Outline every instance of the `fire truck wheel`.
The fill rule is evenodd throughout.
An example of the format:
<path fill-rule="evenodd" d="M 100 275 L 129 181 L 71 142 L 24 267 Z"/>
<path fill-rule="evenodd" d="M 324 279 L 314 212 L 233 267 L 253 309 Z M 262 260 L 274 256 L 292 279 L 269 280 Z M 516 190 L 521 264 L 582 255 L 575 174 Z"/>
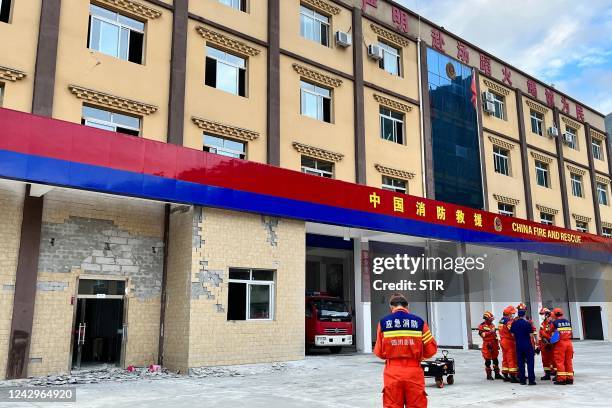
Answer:
<path fill-rule="evenodd" d="M 441 377 L 435 379 L 436 385 L 439 388 L 443 388 L 444 386 L 443 378 Z"/>
<path fill-rule="evenodd" d="M 334 354 L 339 354 L 341 351 L 342 347 L 331 347 L 329 348 L 331 353 Z"/>
<path fill-rule="evenodd" d="M 452 375 L 448 375 L 447 378 L 447 384 L 450 385 L 454 384 L 454 376 Z"/>

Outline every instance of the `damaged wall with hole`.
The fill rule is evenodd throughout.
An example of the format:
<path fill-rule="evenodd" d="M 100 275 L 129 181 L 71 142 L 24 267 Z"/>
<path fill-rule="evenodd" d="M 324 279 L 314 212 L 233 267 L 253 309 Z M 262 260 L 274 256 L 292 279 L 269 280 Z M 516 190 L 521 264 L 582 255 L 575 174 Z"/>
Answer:
<path fill-rule="evenodd" d="M 299 221 L 264 217 L 257 215 L 202 207 L 174 206 L 171 211 L 164 349 L 164 364 L 171 369 L 186 372 L 190 368 L 206 366 L 292 360 L 304 358 L 304 334 L 303 303 L 305 287 L 304 269 L 305 261 L 305 224 Z M 229 268 L 271 269 L 275 271 L 273 319 L 264 321 L 227 321 Z"/>
<path fill-rule="evenodd" d="M 77 295 L 77 279 L 126 279 L 126 289 L 125 306 L 127 310 L 127 334 L 125 353 L 125 365 L 144 365 L 156 362 L 158 353 L 159 319 L 164 250 L 163 245 L 163 225 L 164 209 L 163 204 L 64 189 L 55 189 L 44 195 L 44 206 L 33 329 L 33 338 L 30 351 L 29 375 L 65 372 L 70 368 L 71 338 L 77 301 L 71 306 L 71 298 Z"/>

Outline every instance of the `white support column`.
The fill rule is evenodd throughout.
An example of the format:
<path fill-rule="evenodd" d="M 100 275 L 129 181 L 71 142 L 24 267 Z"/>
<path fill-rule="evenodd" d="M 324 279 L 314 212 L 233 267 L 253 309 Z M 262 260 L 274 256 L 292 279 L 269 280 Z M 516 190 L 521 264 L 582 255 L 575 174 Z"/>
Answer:
<path fill-rule="evenodd" d="M 355 330 L 357 351 L 364 353 L 372 353 L 372 340 L 371 315 L 370 288 L 368 244 L 367 242 L 362 243 L 360 239 L 358 238 L 354 240 L 354 255 L 355 293 Z M 362 263 L 362 253 L 364 258 Z"/>

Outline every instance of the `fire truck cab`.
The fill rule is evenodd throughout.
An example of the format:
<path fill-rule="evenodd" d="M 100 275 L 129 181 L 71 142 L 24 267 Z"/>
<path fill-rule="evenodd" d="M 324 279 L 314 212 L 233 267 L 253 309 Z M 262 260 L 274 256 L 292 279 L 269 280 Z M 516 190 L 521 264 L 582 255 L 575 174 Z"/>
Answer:
<path fill-rule="evenodd" d="M 331 296 L 323 292 L 307 292 L 305 300 L 305 335 L 306 347 L 328 347 L 332 353 L 339 353 L 343 346 L 351 346 L 353 343 L 353 323 L 352 314 L 346 302 L 338 297 Z"/>

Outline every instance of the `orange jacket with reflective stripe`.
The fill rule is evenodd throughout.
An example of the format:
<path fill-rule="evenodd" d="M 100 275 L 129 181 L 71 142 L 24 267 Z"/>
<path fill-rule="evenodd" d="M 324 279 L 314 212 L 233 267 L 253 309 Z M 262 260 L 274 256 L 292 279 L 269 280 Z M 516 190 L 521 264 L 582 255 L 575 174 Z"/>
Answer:
<path fill-rule="evenodd" d="M 509 317 L 504 317 L 500 320 L 498 328 L 500 336 L 500 339 L 504 340 L 509 340 L 514 341 L 514 338 L 510 331 L 511 326 L 514 320 L 515 319 L 507 318 Z"/>
<path fill-rule="evenodd" d="M 374 352 L 379 358 L 388 360 L 393 359 L 404 359 L 420 361 L 426 358 L 432 357 L 437 351 L 437 344 L 426 323 L 420 317 L 410 313 L 408 310 L 402 307 L 393 309 L 393 313 L 384 317 L 379 323 L 377 331 L 377 338 Z"/>
<path fill-rule="evenodd" d="M 571 323 L 567 319 L 561 318 L 563 319 L 558 319 L 552 322 L 553 331 L 559 331 L 560 341 L 567 340 L 571 341 L 572 337 L 572 330 Z"/>

